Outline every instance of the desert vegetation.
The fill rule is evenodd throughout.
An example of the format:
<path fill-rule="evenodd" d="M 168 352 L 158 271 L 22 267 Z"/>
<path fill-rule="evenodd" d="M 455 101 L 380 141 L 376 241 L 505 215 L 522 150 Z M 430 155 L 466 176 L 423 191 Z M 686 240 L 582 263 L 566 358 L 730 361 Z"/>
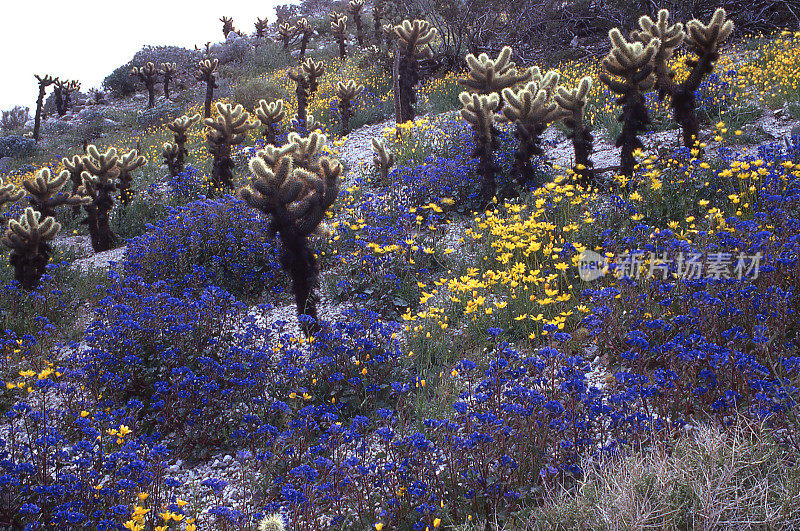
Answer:
<path fill-rule="evenodd" d="M 151 531 L 260 530 L 793 529 L 800 521 L 798 324 L 800 263 L 800 33 L 790 12 L 763 13 L 758 24 L 743 19 L 734 1 L 691 16 L 673 2 L 654 12 L 629 12 L 617 1 L 590 22 L 578 2 L 565 4 L 570 20 L 539 6 L 531 13 L 515 2 L 474 1 L 450 12 L 431 2 L 308 0 L 276 10 L 276 20 L 237 21 L 209 14 L 220 42 L 198 49 L 146 48 L 106 77 L 107 99 L 82 95 L 79 82 L 38 74 L 36 114 L 11 109 L 0 134 L 0 413 L 0 528 Z M 579 58 L 540 53 L 536 38 L 545 29 L 581 32 Z"/>

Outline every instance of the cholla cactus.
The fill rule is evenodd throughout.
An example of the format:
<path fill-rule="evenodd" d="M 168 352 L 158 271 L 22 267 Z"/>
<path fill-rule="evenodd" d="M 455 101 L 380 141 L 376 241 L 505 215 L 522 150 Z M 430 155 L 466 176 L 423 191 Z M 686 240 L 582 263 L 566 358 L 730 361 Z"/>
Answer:
<path fill-rule="evenodd" d="M 83 184 L 79 190 L 80 194 L 91 199 L 90 203 L 83 206 L 88 216 L 82 223 L 87 225 L 94 252 L 103 252 L 111 249 L 117 236 L 111 231 L 109 215 L 113 208 L 117 191 L 117 181 L 119 177 L 118 155 L 114 148 L 110 148 L 102 154 L 94 145 L 88 145 L 86 154 L 81 161 L 86 169 L 82 174 Z"/>
<path fill-rule="evenodd" d="M 233 20 L 234 19 L 224 16 L 219 19 L 223 24 L 222 31 L 226 40 L 228 37 L 229 33 L 236 31 L 233 24 Z"/>
<path fill-rule="evenodd" d="M 519 70 L 511 59 L 513 51 L 510 47 L 505 46 L 494 60 L 484 53 L 477 56 L 469 53 L 466 57 L 466 61 L 469 67 L 467 78 L 458 80 L 459 84 L 464 85 L 470 93 L 487 94 L 496 93 L 501 94 L 504 89 L 513 88 L 521 84 L 526 83 L 532 79 L 532 69 Z"/>
<path fill-rule="evenodd" d="M 285 524 L 283 518 L 280 514 L 273 514 L 263 518 L 259 523 L 258 531 L 285 531 Z"/>
<path fill-rule="evenodd" d="M 55 83 L 56 79 L 48 75 L 43 76 L 35 75 L 38 82 L 38 91 L 37 104 L 35 116 L 35 121 L 33 135 L 33 139 L 38 142 L 41 124 L 42 111 L 43 109 L 45 96 L 47 87 Z"/>
<path fill-rule="evenodd" d="M 138 77 L 144 84 L 147 89 L 149 98 L 148 103 L 148 108 L 153 108 L 155 104 L 155 86 L 158 80 L 158 70 L 152 62 L 148 62 L 144 67 L 133 67 L 131 70 L 131 74 Z"/>
<path fill-rule="evenodd" d="M 45 217 L 55 217 L 55 209 L 61 206 L 80 206 L 87 202 L 84 198 L 72 195 L 72 196 L 59 193 L 64 185 L 70 177 L 70 172 L 65 170 L 58 175 L 53 175 L 48 168 L 42 168 L 33 179 L 27 179 L 21 184 L 29 196 L 29 205 Z"/>
<path fill-rule="evenodd" d="M 289 71 L 288 76 L 296 85 L 297 111 L 297 120 L 304 129 L 307 119 L 307 109 L 309 94 L 309 90 L 310 84 L 307 76 L 302 68 L 301 68 L 296 71 Z"/>
<path fill-rule="evenodd" d="M 632 32 L 631 38 L 646 45 L 657 41 L 657 50 L 653 58 L 653 62 L 659 96 L 669 95 L 674 118 L 682 128 L 684 146 L 689 147 L 697 146 L 699 126 L 696 114 L 696 100 L 695 95 L 705 75 L 712 72 L 719 57 L 719 45 L 730 36 L 734 28 L 733 22 L 727 19 L 726 11 L 721 8 L 715 11 L 708 25 L 704 25 L 696 19 L 689 22 L 685 32 L 682 23 L 671 24 L 669 20 L 670 14 L 666 9 L 660 10 L 655 22 L 646 15 L 639 19 L 640 30 Z M 688 62 L 692 69 L 686 79 L 678 84 L 673 79 L 674 75 L 668 64 L 674 52 L 685 41 L 688 51 L 696 56 Z"/>
<path fill-rule="evenodd" d="M 140 155 L 138 150 L 134 149 L 120 157 L 117 162 L 118 176 L 118 186 L 120 194 L 120 199 L 123 205 L 128 205 L 133 196 L 133 192 L 131 189 L 132 177 L 129 173 L 145 165 L 147 161 L 145 157 Z"/>
<path fill-rule="evenodd" d="M 503 96 L 505 103 L 498 118 L 502 121 L 513 123 L 515 127 L 514 135 L 518 142 L 512 173 L 515 182 L 521 187 L 527 187 L 535 181 L 535 173 L 532 161 L 532 156 L 543 156 L 544 152 L 541 147 L 541 135 L 548 125 L 560 117 L 559 108 L 553 100 L 552 95 L 560 77 L 558 73 L 551 71 L 542 76 L 537 68 L 534 72 L 533 79 L 528 85 L 518 90 L 507 88 L 503 89 Z"/>
<path fill-rule="evenodd" d="M 374 45 L 378 47 L 382 46 L 383 39 L 382 20 L 384 13 L 384 0 L 373 0 L 372 5 L 373 31 L 373 37 Z"/>
<path fill-rule="evenodd" d="M 215 190 L 220 190 L 223 186 L 233 190 L 233 172 L 235 165 L 232 159 L 232 146 L 241 144 L 245 140 L 247 131 L 258 126 L 257 122 L 249 122 L 250 115 L 240 104 L 234 107 L 229 104 L 217 103 L 216 108 L 219 113 L 219 117 L 205 119 L 204 124 L 212 129 L 208 134 L 207 139 L 209 151 L 213 156 L 212 183 Z"/>
<path fill-rule="evenodd" d="M 396 59 L 397 70 L 394 74 L 395 94 L 396 123 L 404 123 L 414 119 L 414 105 L 417 99 L 413 88 L 419 80 L 419 61 L 433 56 L 429 45 L 438 34 L 437 30 L 431 27 L 429 22 L 423 20 L 405 21 L 393 29 L 398 38 L 399 50 L 399 60 Z"/>
<path fill-rule="evenodd" d="M 312 58 L 308 58 L 300 65 L 308 80 L 308 97 L 311 98 L 317 90 L 319 85 L 317 80 L 325 74 L 325 67 L 322 61 L 316 62 Z"/>
<path fill-rule="evenodd" d="M 346 47 L 345 42 L 346 38 L 345 34 L 346 32 L 347 16 L 339 13 L 333 12 L 329 14 L 332 33 L 339 46 L 339 55 L 342 60 L 346 57 Z"/>
<path fill-rule="evenodd" d="M 623 124 L 622 131 L 616 141 L 616 146 L 621 148 L 621 163 L 620 170 L 622 174 L 629 177 L 633 174 L 635 165 L 634 152 L 644 147 L 637 134 L 645 131 L 650 119 L 643 93 L 651 88 L 654 82 L 652 60 L 660 44 L 659 39 L 652 39 L 646 47 L 640 42 L 628 43 L 619 30 L 615 28 L 608 33 L 613 47 L 603 61 L 603 66 L 607 72 L 601 73 L 600 78 L 609 88 L 613 92 L 620 96 L 615 102 L 622 107 L 622 114 L 617 118 Z M 608 74 L 622 79 L 611 78 Z"/>
<path fill-rule="evenodd" d="M 2 212 L 6 204 L 11 204 L 17 202 L 25 195 L 24 191 L 9 183 L 6 184 L 0 176 L 0 212 Z M 0 215 L 0 228 L 4 228 L 6 224 L 6 218 Z"/>
<path fill-rule="evenodd" d="M 591 88 L 592 78 L 587 76 L 581 79 L 577 87 L 570 90 L 559 86 L 554 98 L 560 108 L 563 122 L 569 130 L 567 136 L 572 140 L 575 156 L 574 172 L 579 185 L 587 187 L 594 182 L 593 164 L 590 158 L 593 147 L 593 138 L 590 127 L 585 120 L 585 111 L 588 99 L 588 95 Z"/>
<path fill-rule="evenodd" d="M 305 59 L 306 52 L 308 43 L 310 38 L 313 34 L 314 30 L 307 18 L 303 17 L 298 20 L 295 25 L 297 33 L 301 35 L 300 59 L 302 60 Z"/>
<path fill-rule="evenodd" d="M 359 46 L 364 47 L 364 39 L 362 19 L 361 17 L 364 6 L 364 0 L 350 0 L 348 6 L 348 11 L 353 17 L 354 22 L 356 26 L 357 40 Z"/>
<path fill-rule="evenodd" d="M 177 70 L 177 63 L 161 63 L 159 72 L 163 78 L 163 82 L 164 96 L 167 101 L 170 97 L 170 91 L 169 89 L 172 78 Z"/>
<path fill-rule="evenodd" d="M 72 81 L 62 80 L 56 77 L 54 81 L 55 86 L 54 93 L 56 102 L 56 106 L 59 116 L 64 116 L 70 105 L 70 94 L 80 89 L 80 83 L 76 81 Z"/>
<path fill-rule="evenodd" d="M 164 162 L 167 166 L 170 173 L 171 177 L 175 177 L 183 171 L 178 164 L 178 156 L 180 149 L 177 144 L 170 142 L 165 142 L 162 147 L 162 155 Z"/>
<path fill-rule="evenodd" d="M 273 147 L 269 153 L 261 152 L 250 161 L 250 170 L 254 174 L 248 188 L 243 189 L 241 195 L 250 206 L 270 215 L 272 230 L 281 236 L 281 263 L 292 278 L 292 283 L 300 325 L 306 336 L 311 336 L 319 330 L 317 309 L 317 298 L 313 292 L 318 283 L 318 265 L 313 251 L 308 246 L 307 237 L 313 233 L 324 233 L 329 230 L 322 222 L 328 209 L 335 201 L 339 192 L 340 163 L 324 157 L 319 160 L 319 153 L 326 141 L 325 136 L 312 133 L 307 139 L 291 134 L 288 148 L 281 150 Z"/>
<path fill-rule="evenodd" d="M 388 183 L 388 173 L 395 160 L 394 154 L 387 150 L 382 140 L 378 138 L 373 138 L 371 142 L 374 154 L 373 161 L 374 165 L 378 170 L 380 177 L 380 182 L 384 185 Z"/>
<path fill-rule="evenodd" d="M 0 244 L 11 250 L 10 263 L 15 268 L 15 278 L 26 290 L 32 290 L 37 287 L 43 275 L 52 252 L 52 248 L 49 243 L 60 232 L 61 226 L 53 217 L 44 217 L 32 208 L 28 207 L 18 220 L 11 220 L 8 228 L 0 240 Z"/>
<path fill-rule="evenodd" d="M 459 98 L 462 104 L 461 117 L 471 125 L 475 139 L 475 146 L 472 155 L 479 159 L 477 170 L 482 179 L 481 190 L 481 196 L 485 207 L 491 202 L 495 195 L 497 187 L 496 180 L 496 175 L 500 168 L 494 161 L 493 151 L 499 146 L 497 137 L 498 131 L 494 125 L 495 115 L 499 105 L 499 97 L 495 92 L 489 95 L 471 94 L 462 91 Z"/>
<path fill-rule="evenodd" d="M 64 109 L 65 111 L 69 109 L 71 104 L 71 97 L 72 93 L 79 91 L 81 86 L 80 82 L 74 80 L 68 82 L 64 88 Z"/>
<path fill-rule="evenodd" d="M 204 118 L 207 119 L 211 116 L 211 105 L 213 98 L 213 90 L 218 87 L 216 80 L 215 71 L 218 65 L 218 59 L 209 60 L 208 59 L 200 61 L 198 65 L 199 72 L 196 76 L 196 79 L 206 83 L 206 94 L 204 108 Z"/>
<path fill-rule="evenodd" d="M 275 145 L 278 132 L 278 126 L 285 117 L 286 113 L 284 109 L 284 101 L 280 99 L 274 102 L 268 103 L 262 99 L 254 111 L 256 116 L 264 127 L 263 134 L 268 144 Z"/>
<path fill-rule="evenodd" d="M 179 174 L 184 169 L 185 157 L 189 153 L 185 146 L 188 140 L 187 133 L 191 126 L 200 121 L 200 114 L 195 114 L 190 116 L 184 116 L 177 118 L 167 125 L 167 128 L 171 130 L 174 134 L 174 142 L 178 147 L 178 151 L 176 161 L 176 167 Z"/>
<path fill-rule="evenodd" d="M 289 51 L 290 46 L 292 40 L 296 34 L 296 26 L 291 25 L 287 22 L 283 22 L 279 24 L 278 31 L 279 36 L 283 44 L 284 50 Z"/>
<path fill-rule="evenodd" d="M 355 98 L 362 93 L 364 89 L 364 85 L 356 85 L 353 80 L 348 80 L 346 83 L 338 82 L 337 87 L 337 96 L 339 100 L 338 106 L 340 110 L 342 122 L 341 133 L 343 136 L 349 134 L 350 130 L 350 121 L 354 114 L 352 110 L 352 103 Z"/>
<path fill-rule="evenodd" d="M 82 157 L 78 155 L 74 155 L 71 159 L 66 157 L 62 159 L 62 164 L 69 173 L 72 184 L 72 193 L 73 195 L 77 194 L 79 189 L 83 182 L 82 174 L 86 169 L 83 163 Z M 73 215 L 76 216 L 80 213 L 80 206 L 73 206 Z"/>
<path fill-rule="evenodd" d="M 255 24 L 255 30 L 256 46 L 258 45 L 258 41 L 266 37 L 266 31 L 268 27 L 268 18 L 266 17 L 264 18 L 257 18 Z"/>
<path fill-rule="evenodd" d="M 383 24 L 382 29 L 385 44 L 387 48 L 391 48 L 392 43 L 397 36 L 395 29 L 396 25 L 389 23 Z"/>

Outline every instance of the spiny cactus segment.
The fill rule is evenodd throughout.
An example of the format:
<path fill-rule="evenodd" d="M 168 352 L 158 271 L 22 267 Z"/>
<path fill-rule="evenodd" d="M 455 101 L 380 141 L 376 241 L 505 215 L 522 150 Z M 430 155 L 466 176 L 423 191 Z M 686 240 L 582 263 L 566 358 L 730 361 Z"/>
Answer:
<path fill-rule="evenodd" d="M 374 154 L 373 159 L 373 164 L 378 170 L 380 178 L 380 183 L 384 184 L 388 184 L 388 173 L 395 160 L 394 154 L 389 151 L 382 140 L 378 138 L 373 138 L 371 142 Z"/>
<path fill-rule="evenodd" d="M 362 14 L 364 6 L 364 0 L 350 0 L 348 6 L 348 11 L 353 17 L 354 22 L 356 26 L 357 37 L 357 41 L 360 47 L 364 47 L 364 36 L 362 18 Z"/>
<path fill-rule="evenodd" d="M 595 183 L 593 164 L 590 157 L 592 152 L 594 139 L 590 128 L 585 119 L 585 111 L 588 100 L 588 96 L 592 83 L 592 78 L 587 76 L 580 80 L 577 87 L 570 90 L 559 86 L 554 98 L 561 110 L 563 123 L 569 130 L 567 136 L 572 140 L 575 156 L 575 165 L 573 169 L 579 185 L 585 188 Z"/>
<path fill-rule="evenodd" d="M 281 41 L 282 41 L 284 50 L 288 51 L 290 47 L 292 40 L 296 34 L 296 27 L 292 25 L 287 22 L 281 22 L 278 27 L 278 33 Z"/>
<path fill-rule="evenodd" d="M 167 101 L 170 97 L 170 83 L 177 70 L 177 63 L 167 63 L 161 63 L 160 67 L 159 72 L 162 75 L 163 81 L 164 96 Z"/>
<path fill-rule="evenodd" d="M 307 115 L 307 108 L 309 96 L 310 82 L 303 68 L 299 68 L 297 71 L 288 71 L 288 77 L 295 82 L 296 87 L 297 109 L 297 119 L 303 129 L 306 127 Z"/>
<path fill-rule="evenodd" d="M 18 220 L 11 220 L 7 230 L 0 240 L 0 244 L 12 251 L 9 262 L 15 268 L 15 279 L 27 290 L 33 290 L 38 286 L 43 275 L 53 250 L 49 243 L 53 240 L 62 227 L 53 217 L 46 217 L 29 206 Z"/>
<path fill-rule="evenodd" d="M 185 158 L 188 154 L 186 146 L 188 139 L 187 132 L 194 124 L 199 122 L 201 118 L 199 114 L 194 114 L 190 116 L 184 116 L 177 118 L 167 125 L 167 128 L 174 133 L 174 143 L 178 148 L 175 163 L 176 175 L 184 170 Z"/>
<path fill-rule="evenodd" d="M 26 193 L 11 183 L 5 183 L 1 176 L 0 178 L 0 212 L 1 214 L 5 206 L 5 205 L 14 203 L 20 200 Z M 6 224 L 6 219 L 4 216 L 0 216 L 0 229 L 4 228 Z"/>
<path fill-rule="evenodd" d="M 349 134 L 350 130 L 350 121 L 354 114 L 352 110 L 352 101 L 364 91 L 364 85 L 357 85 L 352 79 L 346 82 L 338 82 L 337 87 L 337 96 L 339 100 L 338 106 L 340 110 L 342 122 L 341 132 L 343 136 Z"/>
<path fill-rule="evenodd" d="M 217 103 L 216 108 L 220 115 L 215 118 L 206 118 L 203 123 L 211 129 L 207 137 L 209 151 L 214 158 L 212 172 L 212 182 L 215 191 L 225 187 L 233 190 L 233 172 L 235 165 L 232 159 L 232 147 L 241 144 L 245 139 L 248 131 L 257 127 L 259 123 L 250 121 L 250 114 L 240 105 L 233 106 L 225 103 Z"/>
<path fill-rule="evenodd" d="M 665 9 L 659 10 L 656 21 L 645 15 L 638 20 L 640 29 L 631 33 L 632 39 L 646 45 L 657 42 L 653 63 L 660 98 L 669 95 L 675 121 L 682 127 L 683 139 L 685 147 L 695 147 L 698 142 L 699 126 L 696 114 L 696 102 L 695 93 L 699 88 L 704 76 L 712 72 L 719 57 L 719 45 L 728 38 L 735 28 L 733 22 L 728 20 L 725 10 L 720 8 L 715 11 L 707 25 L 696 19 L 690 20 L 685 29 L 681 23 L 671 24 L 669 11 Z M 674 82 L 674 74 L 668 64 L 675 51 L 683 42 L 693 57 L 687 63 L 691 68 L 689 75 L 680 83 Z"/>
<path fill-rule="evenodd" d="M 406 20 L 394 27 L 394 32 L 398 39 L 399 55 L 396 59 L 397 72 L 394 72 L 396 118 L 396 123 L 404 123 L 415 118 L 414 106 L 416 102 L 415 85 L 420 81 L 419 66 L 419 61 L 433 56 L 429 45 L 438 35 L 437 30 L 431 26 L 429 22 L 422 20 Z"/>
<path fill-rule="evenodd" d="M 501 168 L 495 163 L 493 153 L 499 147 L 498 138 L 498 131 L 494 125 L 495 115 L 499 105 L 499 96 L 495 93 L 485 95 L 462 92 L 459 98 L 462 104 L 461 116 L 472 127 L 475 140 L 475 147 L 472 154 L 479 159 L 477 170 L 482 179 L 481 188 L 481 196 L 485 207 L 493 200 L 497 190 L 496 175 Z"/>
<path fill-rule="evenodd" d="M 318 79 L 324 75 L 325 71 L 325 67 L 321 60 L 318 62 L 309 57 L 300 65 L 308 80 L 308 86 L 309 90 L 308 97 L 311 98 L 317 90 L 319 85 Z"/>
<path fill-rule="evenodd" d="M 148 62 L 144 67 L 133 67 L 131 70 L 131 74 L 138 77 L 144 84 L 148 92 L 148 108 L 153 108 L 155 104 L 155 85 L 157 84 L 159 71 L 155 66 L 153 62 Z"/>
<path fill-rule="evenodd" d="M 256 46 L 260 40 L 265 38 L 269 23 L 267 17 L 263 18 L 258 18 L 254 24 L 255 28 Z"/>
<path fill-rule="evenodd" d="M 227 39 L 229 34 L 232 32 L 236 32 L 233 22 L 234 19 L 224 16 L 219 19 L 223 24 L 222 31 L 225 38 Z"/>
<path fill-rule="evenodd" d="M 146 164 L 147 160 L 144 156 L 140 155 L 138 150 L 134 149 L 118 158 L 117 164 L 120 198 L 122 204 L 127 206 L 130 202 L 133 196 L 133 190 L 131 189 L 132 177 L 130 173 Z"/>
<path fill-rule="evenodd" d="M 532 77 L 532 70 L 528 68 L 520 70 L 511 59 L 513 51 L 510 47 L 504 46 L 496 59 L 491 59 L 487 54 L 483 53 L 478 56 L 471 54 L 466 55 L 466 61 L 469 67 L 467 78 L 458 80 L 460 84 L 466 87 L 469 92 L 481 94 L 501 93 L 506 88 L 511 88 L 530 81 Z"/>
<path fill-rule="evenodd" d="M 561 115 L 559 108 L 552 98 L 553 92 L 560 78 L 558 73 L 551 71 L 542 76 L 537 69 L 533 81 L 518 90 L 504 88 L 502 94 L 505 103 L 498 118 L 501 121 L 513 123 L 515 127 L 514 135 L 518 142 L 514 157 L 513 180 L 522 188 L 529 187 L 531 183 L 535 183 L 535 169 L 531 157 L 544 155 L 541 145 L 541 135 L 550 123 L 557 120 Z"/>
<path fill-rule="evenodd" d="M 317 309 L 317 298 L 313 292 L 318 283 L 318 265 L 313 251 L 309 248 L 307 238 L 312 233 L 326 233 L 329 229 L 322 223 L 326 212 L 335 201 L 339 192 L 340 163 L 317 155 L 326 142 L 324 135 L 313 133 L 304 139 L 298 135 L 290 135 L 289 147 L 284 149 L 272 148 L 269 153 L 261 153 L 250 161 L 250 169 L 253 175 L 250 185 L 241 192 L 243 199 L 251 206 L 271 216 L 271 229 L 281 236 L 281 263 L 292 279 L 298 315 L 303 332 L 308 336 L 313 336 L 319 329 Z"/>
<path fill-rule="evenodd" d="M 42 112 L 43 110 L 45 96 L 47 87 L 55 83 L 56 79 L 49 75 L 41 76 L 35 74 L 38 84 L 38 94 L 33 135 L 33 139 L 38 142 L 40 133 Z"/>
<path fill-rule="evenodd" d="M 182 170 L 178 164 L 178 156 L 180 149 L 177 144 L 170 142 L 165 142 L 162 147 L 162 155 L 164 162 L 167 166 L 171 177 L 175 177 L 180 174 Z"/>
<path fill-rule="evenodd" d="M 343 14 L 333 12 L 329 14 L 332 33 L 339 46 L 339 55 L 342 60 L 346 57 L 346 46 L 345 42 L 346 38 L 346 32 L 347 16 Z"/>
<path fill-rule="evenodd" d="M 84 198 L 73 195 L 66 195 L 60 192 L 64 185 L 70 177 L 70 172 L 65 170 L 57 175 L 52 174 L 49 168 L 43 168 L 31 179 L 27 179 L 21 183 L 29 197 L 29 205 L 45 217 L 54 217 L 56 208 L 63 206 L 79 206 L 88 202 Z"/>
<path fill-rule="evenodd" d="M 303 17 L 298 20 L 295 25 L 296 31 L 301 37 L 300 58 L 301 60 L 305 59 L 306 52 L 308 43 L 310 38 L 313 34 L 314 30 L 307 18 Z"/>
<path fill-rule="evenodd" d="M 640 42 L 629 43 L 616 27 L 609 32 L 609 38 L 612 44 L 612 49 L 602 62 L 605 72 L 600 74 L 601 81 L 608 86 L 611 91 L 619 95 L 615 103 L 622 106 L 622 112 L 618 119 L 623 125 L 622 131 L 616 141 L 616 146 L 621 148 L 621 161 L 620 170 L 623 175 L 629 177 L 633 174 L 635 165 L 634 152 L 644 147 L 638 135 L 645 131 L 650 119 L 643 92 L 648 91 L 654 85 L 652 60 L 660 44 L 659 39 L 653 38 L 646 46 Z"/>
<path fill-rule="evenodd" d="M 88 145 L 87 153 L 82 159 L 85 170 L 82 174 L 83 183 L 79 190 L 79 194 L 90 198 L 91 202 L 83 206 L 87 215 L 82 223 L 87 225 L 94 252 L 103 252 L 111 249 L 117 236 L 111 231 L 109 215 L 114 205 L 120 169 L 118 165 L 119 158 L 116 149 L 110 148 L 105 152 L 101 152 L 93 145 Z"/>
<path fill-rule="evenodd" d="M 284 101 L 279 99 L 278 101 L 268 103 L 267 101 L 262 99 L 254 111 L 256 116 L 264 127 L 262 134 L 268 144 L 275 145 L 278 132 L 278 126 L 286 116 L 284 108 Z"/>
<path fill-rule="evenodd" d="M 219 63 L 217 58 L 200 61 L 198 65 L 199 72 L 196 76 L 197 81 L 205 82 L 207 87 L 204 108 L 204 118 L 207 119 L 211 116 L 211 105 L 213 98 L 213 90 L 218 87 L 216 80 L 215 72 Z"/>

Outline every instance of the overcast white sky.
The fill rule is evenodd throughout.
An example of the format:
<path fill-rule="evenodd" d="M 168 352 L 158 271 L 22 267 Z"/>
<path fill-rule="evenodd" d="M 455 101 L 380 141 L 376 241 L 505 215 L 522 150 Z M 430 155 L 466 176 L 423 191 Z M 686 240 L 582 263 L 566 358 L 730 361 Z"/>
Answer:
<path fill-rule="evenodd" d="M 100 84 L 113 69 L 127 62 L 144 45 L 177 45 L 190 48 L 208 41 L 217 42 L 222 40 L 220 16 L 232 17 L 236 27 L 247 33 L 253 33 L 255 18 L 268 16 L 270 23 L 275 21 L 274 5 L 297 2 L 290 0 L 226 0 L 222 1 L 196 0 L 136 0 L 132 2 L 91 0 L 2 0 L 3 27 L 0 36 L 2 79 L 0 83 L 0 109 L 6 109 L 18 104 L 29 106 L 33 114 L 37 90 L 34 74 L 59 76 L 81 81 L 83 91 Z"/>

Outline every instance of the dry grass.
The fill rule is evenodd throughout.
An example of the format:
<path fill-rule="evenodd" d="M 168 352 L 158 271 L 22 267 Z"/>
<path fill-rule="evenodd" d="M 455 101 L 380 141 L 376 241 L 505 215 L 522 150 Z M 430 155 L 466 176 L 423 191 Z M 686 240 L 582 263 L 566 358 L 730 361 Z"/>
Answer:
<path fill-rule="evenodd" d="M 706 530 L 796 529 L 800 527 L 800 472 L 795 451 L 780 445 L 759 429 L 741 424 L 725 431 L 716 427 L 700 426 L 690 435 L 676 442 L 602 463 L 583 463 L 588 475 L 575 487 L 551 492 L 543 504 L 524 513 L 526 519 L 502 525 L 492 522 L 487 528 L 483 522 L 468 524 L 460 528 L 464 531 L 485 529 L 520 530 L 546 529 L 550 531 L 571 529 L 620 531 L 673 529 L 684 530 Z"/>

